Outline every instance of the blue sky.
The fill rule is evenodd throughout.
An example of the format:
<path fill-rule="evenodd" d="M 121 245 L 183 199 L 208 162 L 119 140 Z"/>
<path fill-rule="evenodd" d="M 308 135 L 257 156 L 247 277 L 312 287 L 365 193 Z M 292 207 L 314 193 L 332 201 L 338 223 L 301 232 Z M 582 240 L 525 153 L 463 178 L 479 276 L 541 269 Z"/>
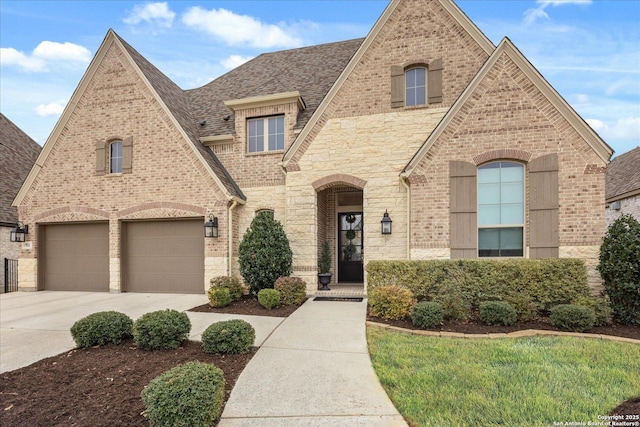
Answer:
<path fill-rule="evenodd" d="M 45 1 L 0 0 L 0 111 L 38 142 L 44 144 L 110 27 L 156 66 L 184 89 L 200 86 L 247 60 L 261 53 L 366 36 L 386 6 L 387 0 L 294 1 L 207 1 L 187 0 L 159 2 L 128 1 Z M 509 37 L 539 71 L 619 155 L 640 145 L 640 0 L 456 0 L 457 4 L 486 35 L 497 45 L 504 36 Z"/>

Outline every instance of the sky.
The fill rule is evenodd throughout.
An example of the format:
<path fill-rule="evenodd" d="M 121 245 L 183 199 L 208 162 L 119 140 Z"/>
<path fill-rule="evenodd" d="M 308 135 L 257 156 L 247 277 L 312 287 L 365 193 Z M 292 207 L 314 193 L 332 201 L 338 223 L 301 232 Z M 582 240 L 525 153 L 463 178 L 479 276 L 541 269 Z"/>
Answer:
<path fill-rule="evenodd" d="M 350 39 L 366 36 L 388 4 L 388 0 L 255 0 L 249 1 L 171 0 L 162 2 L 144 1 L 50 1 L 0 0 L 0 111 L 42 146 L 46 141 L 108 31 L 112 29 L 183 89 L 199 87 L 261 53 Z M 619 155 L 640 145 L 640 0 L 456 0 L 457 4 L 496 46 L 506 35 L 560 94 Z"/>

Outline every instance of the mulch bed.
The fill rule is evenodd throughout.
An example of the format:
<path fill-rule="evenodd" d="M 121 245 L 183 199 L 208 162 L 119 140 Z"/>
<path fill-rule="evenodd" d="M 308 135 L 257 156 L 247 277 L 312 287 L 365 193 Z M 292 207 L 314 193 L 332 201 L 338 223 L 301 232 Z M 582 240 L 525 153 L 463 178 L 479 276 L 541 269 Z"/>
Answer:
<path fill-rule="evenodd" d="M 207 304 L 206 304 L 193 308 L 187 311 L 214 313 L 224 313 L 261 316 L 280 317 L 287 317 L 296 310 L 299 306 L 281 306 L 270 309 L 266 309 L 258 302 L 257 297 L 250 295 L 245 295 L 238 301 L 234 302 L 228 306 L 219 308 L 214 308 Z"/>

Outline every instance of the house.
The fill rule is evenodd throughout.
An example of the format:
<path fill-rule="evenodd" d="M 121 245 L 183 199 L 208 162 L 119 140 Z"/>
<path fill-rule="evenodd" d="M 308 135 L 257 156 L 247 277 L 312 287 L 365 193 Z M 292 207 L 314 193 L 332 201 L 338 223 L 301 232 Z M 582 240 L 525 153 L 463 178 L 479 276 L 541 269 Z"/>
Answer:
<path fill-rule="evenodd" d="M 2 263 L 2 274 L 0 278 L 0 292 L 5 292 L 5 271 L 10 270 L 14 278 L 18 272 L 8 265 L 8 260 L 17 260 L 19 255 L 19 246 L 10 241 L 10 234 L 18 225 L 18 213 L 16 208 L 11 206 L 14 198 L 18 192 L 40 152 L 41 147 L 3 114 L 0 112 L 0 263 Z"/>
<path fill-rule="evenodd" d="M 608 227 L 622 214 L 630 214 L 640 222 L 640 147 L 635 148 L 614 158 L 607 167 L 606 178 L 606 221 Z"/>
<path fill-rule="evenodd" d="M 330 242 L 335 283 L 367 283 L 363 267 L 371 260 L 513 257 L 578 257 L 586 260 L 594 286 L 599 280 L 595 268 L 604 227 L 605 168 L 613 152 L 506 37 L 496 47 L 451 0 L 392 0 L 366 38 L 264 54 L 197 89 L 183 91 L 115 33 L 109 31 L 16 199 L 21 221 L 29 225 L 30 249 L 21 249 L 21 290 L 64 289 L 121 292 L 203 292 L 212 276 L 238 274 L 237 247 L 256 212 L 268 210 L 283 224 L 294 253 L 293 274 L 306 280 L 309 293 L 316 290 L 317 259 L 323 242 Z M 215 237 L 204 237 L 204 225 L 215 226 Z"/>

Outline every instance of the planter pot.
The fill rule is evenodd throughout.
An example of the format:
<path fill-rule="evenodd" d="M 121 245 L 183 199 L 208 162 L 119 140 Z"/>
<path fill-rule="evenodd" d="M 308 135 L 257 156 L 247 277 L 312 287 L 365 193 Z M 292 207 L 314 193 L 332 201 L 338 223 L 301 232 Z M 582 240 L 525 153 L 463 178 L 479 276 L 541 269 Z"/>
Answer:
<path fill-rule="evenodd" d="M 329 286 L 327 285 L 331 282 L 332 274 L 333 273 L 319 273 L 318 276 L 319 281 L 322 286 L 319 290 L 330 290 Z"/>

